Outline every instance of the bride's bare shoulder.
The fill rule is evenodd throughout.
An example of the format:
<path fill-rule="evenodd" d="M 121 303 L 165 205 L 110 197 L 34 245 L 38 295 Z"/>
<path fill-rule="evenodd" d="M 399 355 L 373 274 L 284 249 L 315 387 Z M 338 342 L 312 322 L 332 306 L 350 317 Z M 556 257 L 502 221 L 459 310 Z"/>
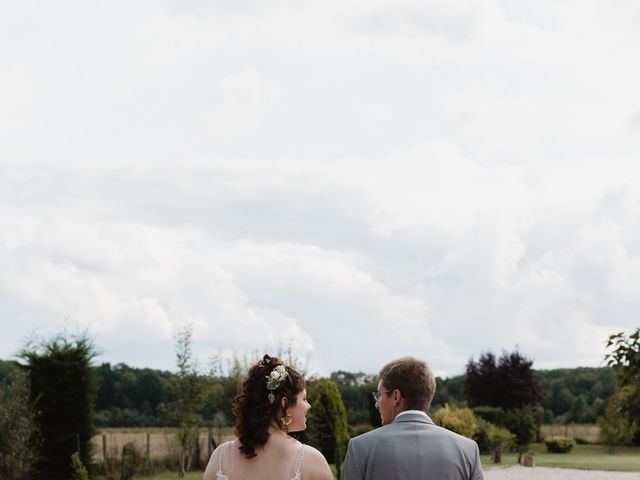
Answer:
<path fill-rule="evenodd" d="M 226 442 L 218 446 L 213 452 L 206 467 L 204 475 L 203 480 L 215 480 L 216 474 L 220 460 L 223 450 L 234 444 L 231 441 L 230 442 Z"/>
<path fill-rule="evenodd" d="M 304 460 L 302 466 L 302 477 L 306 480 L 333 480 L 333 475 L 325 457 L 315 448 L 305 444 Z"/>

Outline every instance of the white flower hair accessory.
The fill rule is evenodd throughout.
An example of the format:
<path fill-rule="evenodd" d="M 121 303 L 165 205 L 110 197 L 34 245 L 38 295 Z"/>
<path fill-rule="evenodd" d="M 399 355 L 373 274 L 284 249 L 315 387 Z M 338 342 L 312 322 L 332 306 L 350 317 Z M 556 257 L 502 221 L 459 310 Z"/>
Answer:
<path fill-rule="evenodd" d="M 269 390 L 268 397 L 269 402 L 273 404 L 276 398 L 273 392 L 275 390 L 279 387 L 281 382 L 288 377 L 288 373 L 284 365 L 278 365 L 273 369 L 269 375 L 265 376 L 267 390 Z"/>

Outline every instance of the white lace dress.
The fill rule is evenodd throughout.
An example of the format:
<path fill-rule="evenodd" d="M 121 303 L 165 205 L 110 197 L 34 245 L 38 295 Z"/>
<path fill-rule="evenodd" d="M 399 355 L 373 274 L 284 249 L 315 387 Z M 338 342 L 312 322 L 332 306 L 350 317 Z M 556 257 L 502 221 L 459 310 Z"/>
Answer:
<path fill-rule="evenodd" d="M 222 468 L 222 460 L 225 448 L 233 442 L 229 441 L 222 444 L 220 455 L 218 459 L 218 468 L 216 474 L 216 480 L 232 480 L 227 475 L 223 473 Z M 297 466 L 295 471 L 294 476 L 291 480 L 301 480 L 301 470 L 302 462 L 304 454 L 304 449 L 305 445 L 301 443 L 297 457 Z"/>

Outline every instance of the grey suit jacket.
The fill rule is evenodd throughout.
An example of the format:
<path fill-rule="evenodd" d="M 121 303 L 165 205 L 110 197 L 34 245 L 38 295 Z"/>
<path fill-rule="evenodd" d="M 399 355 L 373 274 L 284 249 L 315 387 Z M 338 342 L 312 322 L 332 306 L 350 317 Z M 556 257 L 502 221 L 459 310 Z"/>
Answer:
<path fill-rule="evenodd" d="M 361 435 L 350 440 L 342 472 L 342 480 L 483 480 L 483 476 L 478 447 L 474 441 L 435 425 L 429 417 L 415 413 L 409 413 L 400 416 L 392 423 Z"/>

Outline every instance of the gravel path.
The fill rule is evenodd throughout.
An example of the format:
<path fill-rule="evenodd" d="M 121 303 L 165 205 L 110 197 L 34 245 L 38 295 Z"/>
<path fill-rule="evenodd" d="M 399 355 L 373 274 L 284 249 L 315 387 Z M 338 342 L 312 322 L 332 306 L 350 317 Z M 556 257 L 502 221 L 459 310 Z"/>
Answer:
<path fill-rule="evenodd" d="M 485 480 L 640 480 L 640 472 L 617 472 L 594 470 L 584 470 L 560 468 L 538 467 L 525 467 L 516 465 L 505 468 L 488 469 L 484 471 L 484 476 Z"/>

